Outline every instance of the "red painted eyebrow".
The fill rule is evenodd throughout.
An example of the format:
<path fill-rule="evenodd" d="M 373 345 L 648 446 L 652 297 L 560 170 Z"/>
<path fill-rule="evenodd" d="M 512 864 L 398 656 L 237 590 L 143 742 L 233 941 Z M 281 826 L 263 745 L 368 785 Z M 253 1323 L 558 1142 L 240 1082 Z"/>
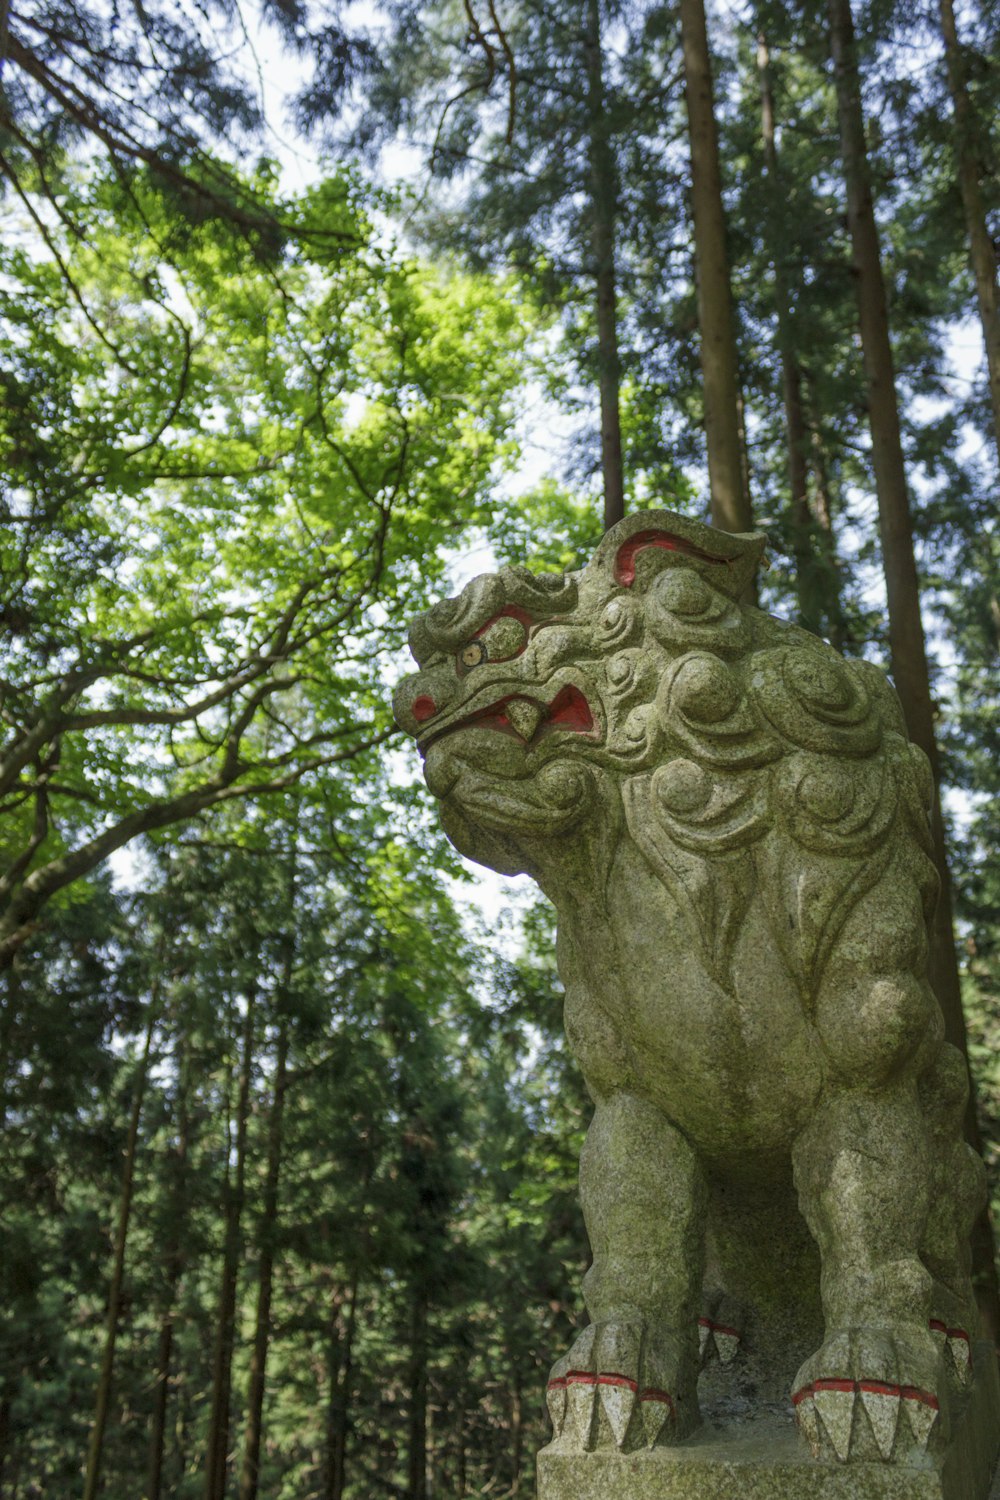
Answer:
<path fill-rule="evenodd" d="M 497 613 L 476 631 L 473 639 L 478 639 L 499 620 L 503 618 L 514 618 L 527 628 L 531 626 L 534 622 L 528 611 L 521 607 L 514 605 L 509 605 Z"/>
<path fill-rule="evenodd" d="M 685 538 L 660 530 L 648 530 L 636 534 L 619 548 L 615 558 L 614 577 L 619 586 L 630 587 L 635 580 L 637 555 L 642 551 L 652 547 L 676 552 L 715 564 L 729 566 L 732 560 L 708 553 Z"/>

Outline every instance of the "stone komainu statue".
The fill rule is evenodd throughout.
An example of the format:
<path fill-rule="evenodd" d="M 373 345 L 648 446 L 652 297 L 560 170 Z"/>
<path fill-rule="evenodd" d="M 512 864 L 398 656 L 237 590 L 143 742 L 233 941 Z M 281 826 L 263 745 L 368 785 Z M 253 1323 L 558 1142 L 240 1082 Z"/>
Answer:
<path fill-rule="evenodd" d="M 877 666 L 844 659 L 816 637 L 740 602 L 764 550 L 762 535 L 729 535 L 663 510 L 630 516 L 607 534 L 585 570 L 561 578 L 514 568 L 481 578 L 414 621 L 410 642 L 420 670 L 398 686 L 396 719 L 416 739 L 449 836 L 461 852 L 501 873 L 529 872 L 555 904 L 568 1036 L 596 1105 L 580 1164 L 581 1195 L 594 1258 L 583 1287 L 591 1322 L 551 1373 L 547 1396 L 559 1451 L 634 1450 L 680 1441 L 699 1424 L 698 1388 L 739 1401 L 794 1403 L 799 1429 L 818 1457 L 909 1464 L 944 1444 L 973 1379 L 968 1231 L 984 1199 L 983 1166 L 961 1137 L 967 1080 L 925 976 L 927 918 L 937 891 L 927 822 L 932 788 L 926 758 L 908 742 L 897 698 Z"/>

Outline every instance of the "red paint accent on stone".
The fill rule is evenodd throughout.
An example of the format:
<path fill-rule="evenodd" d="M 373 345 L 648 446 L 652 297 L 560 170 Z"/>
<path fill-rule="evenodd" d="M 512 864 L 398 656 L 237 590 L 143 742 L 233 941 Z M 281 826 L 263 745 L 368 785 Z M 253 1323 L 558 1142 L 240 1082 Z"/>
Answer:
<path fill-rule="evenodd" d="M 899 1397 L 902 1389 L 897 1385 L 879 1381 L 862 1381 L 858 1383 L 858 1388 L 861 1392 L 865 1392 L 889 1396 Z"/>
<path fill-rule="evenodd" d="M 651 1401 L 667 1405 L 673 1414 L 674 1408 L 674 1404 L 673 1399 L 670 1394 L 665 1391 L 655 1388 L 647 1388 L 642 1391 L 639 1399 L 644 1402 Z"/>
<path fill-rule="evenodd" d="M 929 1322 L 929 1327 L 932 1331 L 944 1334 L 947 1334 L 948 1331 L 944 1322 L 936 1319 L 931 1319 Z"/>
<path fill-rule="evenodd" d="M 547 1389 L 552 1390 L 565 1389 L 567 1382 L 566 1377 L 556 1377 L 548 1382 Z"/>
<path fill-rule="evenodd" d="M 740 1331 L 730 1326 L 711 1322 L 710 1326 L 714 1332 L 719 1332 L 734 1337 L 738 1340 L 742 1338 Z"/>
<path fill-rule="evenodd" d="M 652 547 L 692 556 L 704 561 L 726 566 L 730 566 L 730 560 L 707 553 L 686 539 L 664 531 L 652 530 L 638 533 L 620 546 L 616 555 L 614 567 L 614 579 L 620 586 L 629 587 L 634 583 L 636 572 L 636 558 L 640 552 Z"/>
<path fill-rule="evenodd" d="M 625 1388 L 635 1391 L 638 1389 L 637 1382 L 627 1377 L 615 1374 L 603 1374 L 598 1376 L 598 1384 Z"/>
<path fill-rule="evenodd" d="M 579 1371 L 570 1371 L 565 1378 L 567 1385 L 575 1384 L 594 1385 L 598 1384 L 598 1378 L 594 1373 Z"/>
<path fill-rule="evenodd" d="M 939 1400 L 934 1394 L 915 1387 L 900 1387 L 900 1394 L 903 1399 L 917 1401 L 930 1407 L 935 1410 L 939 1409 Z"/>
<path fill-rule="evenodd" d="M 420 695 L 414 701 L 410 709 L 416 722 L 423 722 L 432 717 L 437 711 L 437 707 L 433 699 L 426 695 Z"/>
<path fill-rule="evenodd" d="M 515 733 L 511 724 L 504 711 L 504 704 L 510 700 L 506 699 L 501 703 L 495 704 L 455 726 L 457 728 L 472 725 L 511 733 Z"/>
<path fill-rule="evenodd" d="M 824 1390 L 848 1393 L 864 1391 L 900 1397 L 921 1402 L 935 1410 L 939 1409 L 938 1398 L 932 1393 L 915 1387 L 899 1386 L 877 1381 L 865 1381 L 857 1382 L 844 1378 L 822 1378 L 802 1388 L 793 1394 L 792 1399 L 793 1406 L 798 1404 L 807 1397 Z"/>
<path fill-rule="evenodd" d="M 466 727 L 487 728 L 507 733 L 524 743 L 522 738 L 513 727 L 505 712 L 507 703 L 520 700 L 536 703 L 543 713 L 540 729 L 555 729 L 581 733 L 593 733 L 596 726 L 587 700 L 579 689 L 570 685 L 561 690 L 548 707 L 523 694 L 512 694 L 440 730 L 430 738 L 423 741 L 422 748 L 426 752 L 430 745 L 446 735 Z"/>
<path fill-rule="evenodd" d="M 513 618 L 529 629 L 534 622 L 530 614 L 522 607 L 512 605 L 504 608 L 492 617 L 476 631 L 473 639 L 478 639 L 494 624 L 499 620 L 506 617 Z"/>
<path fill-rule="evenodd" d="M 549 727 L 569 730 L 586 733 L 594 729 L 594 721 L 590 708 L 585 697 L 575 686 L 567 685 L 557 695 L 549 707 L 545 721 Z"/>
<path fill-rule="evenodd" d="M 699 1326 L 708 1328 L 710 1329 L 714 1327 L 712 1322 L 708 1317 L 702 1316 L 697 1319 Z"/>
<path fill-rule="evenodd" d="M 968 1332 L 962 1328 L 949 1328 L 945 1329 L 947 1337 L 952 1338 L 959 1338 L 963 1340 L 969 1345 L 970 1339 Z"/>

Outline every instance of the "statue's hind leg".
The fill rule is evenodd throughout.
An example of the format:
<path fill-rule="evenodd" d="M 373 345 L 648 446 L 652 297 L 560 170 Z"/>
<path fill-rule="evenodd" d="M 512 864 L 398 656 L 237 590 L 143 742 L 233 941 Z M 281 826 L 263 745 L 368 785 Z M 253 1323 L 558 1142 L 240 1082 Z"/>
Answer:
<path fill-rule="evenodd" d="M 795 1147 L 796 1181 L 803 1213 L 819 1246 L 822 1261 L 821 1286 L 825 1326 L 824 1344 L 799 1370 L 793 1394 L 800 1427 L 815 1451 L 840 1459 L 859 1458 L 905 1461 L 943 1432 L 940 1353 L 930 1330 L 931 1277 L 920 1257 L 928 1217 L 930 1173 L 929 1146 L 914 1081 L 907 1079 L 875 1096 L 865 1090 L 831 1090 Z"/>
<path fill-rule="evenodd" d="M 947 1441 L 950 1416 L 946 1399 L 949 1389 L 940 1344 L 932 1332 L 932 1278 L 923 1259 L 935 1192 L 952 1202 L 953 1185 L 942 1180 L 942 1137 L 931 1130 L 918 1085 L 940 1052 L 943 1022 L 924 973 L 926 945 L 919 891 L 901 861 L 855 906 L 840 933 L 817 996 L 815 1018 L 828 1078 L 817 1110 L 795 1143 L 793 1161 L 801 1209 L 820 1250 L 825 1337 L 821 1348 L 801 1366 L 793 1392 L 799 1423 L 815 1450 L 830 1457 L 906 1463 Z"/>
<path fill-rule="evenodd" d="M 982 1161 L 963 1139 L 962 1126 L 968 1095 L 967 1067 L 960 1051 L 945 1044 L 920 1081 L 919 1093 L 933 1147 L 930 1201 L 921 1254 L 934 1279 L 931 1297 L 931 1330 L 946 1353 L 945 1365 L 960 1389 L 968 1385 L 973 1374 L 972 1346 L 979 1320 L 972 1286 L 970 1232 L 986 1200 L 986 1173 Z"/>
<path fill-rule="evenodd" d="M 611 1445 L 626 1451 L 683 1437 L 698 1423 L 696 1388 L 698 1361 L 697 1315 L 703 1256 L 705 1191 L 701 1169 L 688 1140 L 655 1107 L 623 1091 L 599 1102 L 581 1155 L 581 1197 L 594 1259 L 583 1286 L 592 1322 L 551 1372 L 547 1396 L 559 1446 L 575 1452 Z"/>

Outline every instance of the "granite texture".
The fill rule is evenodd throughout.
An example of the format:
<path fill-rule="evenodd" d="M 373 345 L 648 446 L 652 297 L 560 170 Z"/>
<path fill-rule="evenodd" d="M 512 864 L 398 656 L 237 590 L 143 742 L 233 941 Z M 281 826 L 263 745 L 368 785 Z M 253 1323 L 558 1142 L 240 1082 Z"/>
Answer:
<path fill-rule="evenodd" d="M 584 571 L 558 578 L 512 569 L 482 577 L 414 622 L 410 642 L 420 670 L 397 688 L 396 719 L 416 740 L 449 837 L 464 854 L 502 873 L 529 872 L 556 905 L 568 1035 L 596 1105 L 580 1164 L 580 1191 L 594 1258 L 583 1285 L 590 1323 L 552 1368 L 547 1395 L 556 1438 L 540 1459 L 543 1500 L 745 1494 L 924 1496 L 984 1500 L 1000 1428 L 996 1382 L 970 1360 L 977 1319 L 969 1282 L 968 1232 L 984 1195 L 983 1166 L 961 1139 L 967 1080 L 926 979 L 927 923 L 937 891 L 928 830 L 931 781 L 925 757 L 908 743 L 897 698 L 881 671 L 741 602 L 765 547 L 762 535 L 732 536 L 663 510 L 630 516 L 608 533 Z M 961 1493 L 946 1476 L 970 1444 L 992 1446 Z M 799 1433 L 768 1434 L 767 1423 L 792 1401 Z M 731 1435 L 711 1440 L 703 1409 Z"/>

